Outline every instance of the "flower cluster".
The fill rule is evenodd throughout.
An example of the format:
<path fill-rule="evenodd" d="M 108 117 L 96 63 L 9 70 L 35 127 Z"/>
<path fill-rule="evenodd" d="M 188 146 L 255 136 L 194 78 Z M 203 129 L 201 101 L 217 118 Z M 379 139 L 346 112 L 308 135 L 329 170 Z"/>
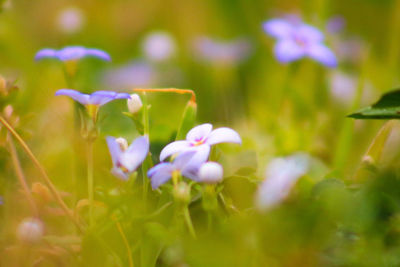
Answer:
<path fill-rule="evenodd" d="M 225 142 L 241 144 L 241 139 L 238 133 L 231 129 L 224 127 L 212 130 L 213 126 L 207 123 L 195 127 L 188 132 L 185 140 L 176 141 L 169 144 L 160 152 L 160 162 L 171 156 L 176 155 L 178 156 L 171 162 L 162 162 L 148 171 L 148 175 L 151 180 L 153 189 L 156 188 L 168 181 L 172 177 L 173 172 L 177 172 L 186 177 L 195 181 L 199 181 L 210 182 L 213 178 L 217 181 L 221 179 L 222 173 L 221 169 L 212 166 L 204 169 L 202 165 L 206 164 L 209 156 L 212 145 Z"/>

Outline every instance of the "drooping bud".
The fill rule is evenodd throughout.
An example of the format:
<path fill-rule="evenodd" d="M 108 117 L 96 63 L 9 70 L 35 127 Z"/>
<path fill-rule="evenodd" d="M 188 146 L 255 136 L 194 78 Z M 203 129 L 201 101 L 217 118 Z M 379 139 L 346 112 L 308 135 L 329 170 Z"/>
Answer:
<path fill-rule="evenodd" d="M 130 99 L 127 100 L 127 104 L 129 112 L 133 114 L 135 114 L 140 111 L 143 105 L 143 104 L 139 95 L 137 94 L 132 94 Z"/>
<path fill-rule="evenodd" d="M 20 241 L 31 244 L 37 243 L 42 239 L 44 232 L 44 226 L 41 220 L 40 220 L 36 218 L 26 218 L 18 225 L 17 232 L 17 237 Z"/>
<path fill-rule="evenodd" d="M 222 181 L 223 179 L 223 169 L 221 165 L 215 162 L 207 162 L 203 164 L 202 164 L 199 170 L 199 179 L 200 181 L 205 183 L 214 184 Z"/>
<path fill-rule="evenodd" d="M 114 140 L 119 144 L 119 145 L 122 151 L 123 151 L 127 150 L 128 146 L 128 143 L 126 139 L 121 137 L 118 138 Z"/>

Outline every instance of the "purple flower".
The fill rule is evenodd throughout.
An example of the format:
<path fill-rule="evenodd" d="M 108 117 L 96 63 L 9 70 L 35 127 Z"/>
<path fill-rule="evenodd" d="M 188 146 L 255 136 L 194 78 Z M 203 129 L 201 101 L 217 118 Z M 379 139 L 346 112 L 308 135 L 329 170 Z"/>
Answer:
<path fill-rule="evenodd" d="M 180 154 L 175 158 L 173 162 L 162 162 L 158 164 L 149 170 L 147 174 L 151 180 L 151 184 L 153 189 L 155 189 L 170 180 L 174 173 L 177 172 L 182 175 L 193 180 L 197 180 L 197 174 L 198 170 L 204 161 L 201 157 L 196 157 L 197 152 L 193 150 L 191 151 L 187 151 Z"/>
<path fill-rule="evenodd" d="M 128 147 L 125 139 L 121 138 L 108 137 L 106 138 L 110 153 L 112 158 L 113 166 L 111 172 L 116 176 L 121 179 L 126 180 L 129 178 L 129 174 L 135 171 L 141 164 L 145 159 L 148 153 L 149 149 L 149 141 L 147 136 L 141 136 L 134 140 L 130 146 Z"/>
<path fill-rule="evenodd" d="M 41 50 L 36 53 L 35 58 L 36 61 L 45 58 L 53 58 L 58 59 L 62 61 L 71 61 L 78 60 L 85 57 L 95 57 L 107 61 L 111 60 L 109 54 L 99 49 L 90 48 L 86 48 L 81 46 L 68 46 L 58 50 L 46 48 Z"/>
<path fill-rule="evenodd" d="M 277 39 L 277 43 L 275 46 L 275 54 L 278 60 L 283 63 L 286 63 L 298 60 L 304 57 L 309 57 L 329 67 L 337 67 L 337 60 L 335 55 L 328 47 L 323 44 L 324 36 L 319 30 L 311 26 L 301 22 L 299 23 L 295 23 L 282 19 L 273 19 L 264 23 L 263 27 L 266 33 Z"/>
<path fill-rule="evenodd" d="M 211 146 L 216 144 L 225 142 L 241 144 L 241 138 L 237 132 L 229 128 L 224 127 L 212 130 L 213 126 L 207 123 L 195 127 L 188 132 L 185 140 L 176 141 L 169 144 L 161 151 L 160 156 L 161 161 L 174 154 L 179 153 L 190 150 L 200 151 L 202 152 L 194 157 L 202 156 L 201 160 L 207 160 L 210 150 Z"/>
<path fill-rule="evenodd" d="M 248 40 L 243 38 L 230 41 L 223 41 L 217 40 L 207 37 L 197 37 L 194 42 L 194 48 L 195 56 L 201 61 L 211 63 L 215 63 L 223 65 L 233 65 L 239 63 L 248 58 L 251 52 L 251 45 Z"/>
<path fill-rule="evenodd" d="M 326 28 L 328 32 L 333 34 L 341 32 L 344 29 L 346 22 L 343 17 L 339 16 L 333 16 L 327 23 Z"/>
<path fill-rule="evenodd" d="M 119 93 L 111 91 L 97 91 L 89 95 L 90 94 L 85 94 L 75 90 L 69 89 L 59 89 L 55 94 L 56 96 L 61 95 L 69 96 L 70 97 L 76 101 L 84 105 L 88 105 L 99 106 L 103 105 L 113 100 L 118 99 L 129 99 L 130 95 L 127 93 Z"/>
<path fill-rule="evenodd" d="M 258 189 L 256 196 L 256 203 L 259 209 L 266 210 L 276 206 L 288 196 L 291 190 L 298 180 L 301 177 L 309 170 L 309 157 L 305 154 L 300 153 L 284 158 L 276 158 L 269 163 L 266 173 L 266 178 Z"/>

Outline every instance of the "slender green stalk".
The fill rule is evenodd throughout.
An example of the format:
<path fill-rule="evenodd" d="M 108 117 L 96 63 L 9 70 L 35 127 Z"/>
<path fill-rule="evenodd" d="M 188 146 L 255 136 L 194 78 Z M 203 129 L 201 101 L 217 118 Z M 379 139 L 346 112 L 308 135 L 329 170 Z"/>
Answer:
<path fill-rule="evenodd" d="M 93 204 L 94 198 L 93 194 L 94 188 L 93 165 L 93 142 L 92 140 L 88 140 L 87 147 L 87 175 L 88 189 L 89 209 L 89 226 L 93 226 L 94 222 L 93 211 Z"/>
<path fill-rule="evenodd" d="M 185 221 L 186 224 L 192 237 L 195 239 L 196 239 L 196 235 L 192 222 L 190 215 L 189 210 L 187 205 L 185 205 L 183 209 L 183 213 Z"/>
<path fill-rule="evenodd" d="M 128 256 L 129 264 L 130 267 L 134 267 L 134 261 L 133 263 L 132 252 L 129 243 L 123 230 L 119 222 L 116 220 L 115 222 L 118 230 L 123 240 L 125 247 L 126 247 Z"/>
<path fill-rule="evenodd" d="M 142 98 L 143 108 L 142 106 L 143 112 L 143 119 L 144 135 L 148 137 L 149 137 L 149 116 L 148 111 L 149 113 L 148 106 L 148 102 L 146 92 L 142 92 Z M 145 160 L 141 166 L 142 170 L 143 182 L 143 200 L 146 201 L 147 197 L 148 188 L 149 182 L 147 176 L 148 165 L 147 164 L 147 160 Z"/>
<path fill-rule="evenodd" d="M 80 230 L 83 232 L 83 228 L 78 221 L 74 216 L 74 215 L 65 203 L 62 198 L 58 191 L 48 176 L 44 168 L 37 159 L 32 152 L 28 146 L 25 142 L 9 123 L 0 115 L 0 121 L 15 138 L 19 142 L 21 146 L 34 164 L 38 169 L 46 184 L 49 188 L 55 199 L 59 204 L 66 214 L 75 224 L 78 228 Z"/>

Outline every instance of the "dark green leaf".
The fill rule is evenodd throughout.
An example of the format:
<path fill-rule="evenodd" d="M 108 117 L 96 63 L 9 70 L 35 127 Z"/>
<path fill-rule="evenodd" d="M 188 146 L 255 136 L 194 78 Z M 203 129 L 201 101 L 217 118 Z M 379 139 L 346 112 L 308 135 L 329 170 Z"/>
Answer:
<path fill-rule="evenodd" d="M 371 106 L 362 109 L 348 116 L 349 117 L 357 119 L 400 119 L 400 88 L 395 90 L 387 93 L 382 96 L 376 103 Z"/>

